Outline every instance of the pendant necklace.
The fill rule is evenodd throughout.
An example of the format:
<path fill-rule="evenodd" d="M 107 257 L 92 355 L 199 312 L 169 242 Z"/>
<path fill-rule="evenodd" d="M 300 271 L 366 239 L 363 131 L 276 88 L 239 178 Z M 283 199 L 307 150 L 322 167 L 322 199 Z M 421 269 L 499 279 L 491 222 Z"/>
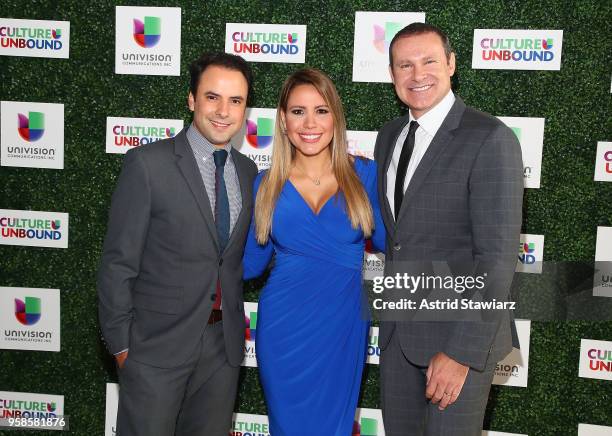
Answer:
<path fill-rule="evenodd" d="M 319 186 L 320 186 L 321 182 L 321 178 L 322 178 L 324 174 L 320 175 L 322 176 L 316 177 L 314 178 L 308 175 L 303 169 L 298 166 L 294 164 L 295 169 L 296 168 L 305 175 L 308 179 L 312 181 L 314 185 Z M 331 167 L 331 163 L 330 161 L 330 165 Z"/>

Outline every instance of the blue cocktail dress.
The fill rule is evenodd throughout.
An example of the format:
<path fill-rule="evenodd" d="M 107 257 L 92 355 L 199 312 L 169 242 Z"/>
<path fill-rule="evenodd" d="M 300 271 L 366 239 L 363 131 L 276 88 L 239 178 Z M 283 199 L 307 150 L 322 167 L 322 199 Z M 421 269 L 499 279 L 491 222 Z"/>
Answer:
<path fill-rule="evenodd" d="M 269 414 L 270 432 L 273 436 L 349 436 L 353 425 L 366 353 L 366 342 L 369 325 L 367 305 L 362 288 L 362 268 L 365 241 L 363 231 L 353 229 L 345 210 L 344 197 L 341 193 L 329 199 L 322 207 L 319 213 L 315 214 L 291 182 L 287 180 L 281 192 L 274 210 L 271 237 L 265 246 L 257 244 L 252 224 L 245 251 L 244 274 L 246 280 L 261 275 L 275 253 L 275 262 L 268 280 L 260 295 L 257 322 L 256 351 L 259 370 Z M 375 161 L 356 157 L 354 167 L 366 191 L 374 211 L 375 225 L 372 241 L 377 249 L 384 251 L 385 234 L 377 196 Z M 261 172 L 255 182 L 255 194 L 263 177 Z"/>

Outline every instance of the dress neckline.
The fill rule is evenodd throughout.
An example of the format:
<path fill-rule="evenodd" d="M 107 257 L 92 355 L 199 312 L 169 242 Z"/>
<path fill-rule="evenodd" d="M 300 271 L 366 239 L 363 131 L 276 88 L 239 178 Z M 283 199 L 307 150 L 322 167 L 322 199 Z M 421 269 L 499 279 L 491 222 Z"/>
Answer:
<path fill-rule="evenodd" d="M 321 206 L 318 211 L 315 211 L 306 200 L 299 190 L 297 188 L 289 178 L 286 180 L 301 200 L 302 202 L 315 217 L 319 217 L 322 212 L 328 204 L 333 197 L 339 192 L 337 191 L 331 195 L 325 200 Z"/>

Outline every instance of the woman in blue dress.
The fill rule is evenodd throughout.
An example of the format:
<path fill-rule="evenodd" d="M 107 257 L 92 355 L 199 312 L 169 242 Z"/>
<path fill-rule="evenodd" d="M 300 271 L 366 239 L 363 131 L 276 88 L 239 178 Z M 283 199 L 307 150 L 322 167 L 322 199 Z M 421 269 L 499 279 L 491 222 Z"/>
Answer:
<path fill-rule="evenodd" d="M 345 120 L 339 96 L 329 77 L 315 69 L 305 69 L 292 74 L 283 85 L 277 113 L 272 165 L 269 171 L 260 173 L 255 182 L 255 212 L 245 252 L 244 267 L 246 279 L 261 275 L 275 254 L 275 263 L 259 299 L 257 329 L 257 360 L 269 414 L 270 432 L 273 436 L 350 436 L 357 404 L 366 352 L 366 340 L 369 326 L 367 305 L 362 288 L 362 267 L 365 239 L 371 237 L 376 248 L 384 250 L 384 226 L 381 219 L 376 187 L 376 166 L 373 161 L 348 155 Z"/>

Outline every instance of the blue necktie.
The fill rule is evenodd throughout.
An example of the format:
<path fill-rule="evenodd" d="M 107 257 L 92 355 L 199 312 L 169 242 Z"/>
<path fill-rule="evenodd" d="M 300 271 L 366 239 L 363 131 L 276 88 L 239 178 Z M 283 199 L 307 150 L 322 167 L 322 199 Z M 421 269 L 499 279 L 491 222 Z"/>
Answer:
<path fill-rule="evenodd" d="M 228 242 L 230 231 L 230 216 L 229 201 L 224 176 L 224 167 L 228 154 L 226 150 L 215 150 L 213 155 L 216 168 L 215 175 L 215 195 L 216 197 L 214 215 L 215 215 L 215 223 L 217 231 L 220 251 L 222 254 Z"/>

